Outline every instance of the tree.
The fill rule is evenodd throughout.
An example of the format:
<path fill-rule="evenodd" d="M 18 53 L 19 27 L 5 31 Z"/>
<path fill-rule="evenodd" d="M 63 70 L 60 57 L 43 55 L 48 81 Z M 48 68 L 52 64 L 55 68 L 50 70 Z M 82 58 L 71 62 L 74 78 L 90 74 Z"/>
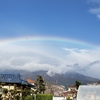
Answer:
<path fill-rule="evenodd" d="M 3 91 L 4 94 L 7 94 L 8 93 L 8 89 L 4 88 Z"/>
<path fill-rule="evenodd" d="M 8 89 L 4 88 L 3 89 L 4 98 L 6 98 L 8 91 Z"/>
<path fill-rule="evenodd" d="M 3 82 L 1 84 L 4 88 L 4 85 L 7 83 Z"/>
<path fill-rule="evenodd" d="M 81 82 L 77 81 L 76 82 L 76 88 L 78 89 L 81 84 Z"/>
<path fill-rule="evenodd" d="M 37 92 L 41 93 L 39 94 L 44 94 L 45 88 L 44 80 L 43 80 L 42 76 L 38 75 L 40 76 L 37 76 L 37 81 L 36 82 L 37 88 Z"/>
<path fill-rule="evenodd" d="M 10 91 L 10 88 L 11 84 L 8 84 L 9 88 Z"/>

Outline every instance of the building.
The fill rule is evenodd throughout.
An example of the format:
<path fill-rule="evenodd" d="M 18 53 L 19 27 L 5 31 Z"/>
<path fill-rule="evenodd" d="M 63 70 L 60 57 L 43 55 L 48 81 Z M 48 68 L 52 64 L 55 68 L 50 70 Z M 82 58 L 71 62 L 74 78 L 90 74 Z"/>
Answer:
<path fill-rule="evenodd" d="M 77 99 L 78 100 L 100 100 L 100 86 L 98 85 L 80 85 L 78 90 Z"/>
<path fill-rule="evenodd" d="M 47 94 L 51 94 L 56 97 L 61 97 L 63 93 L 65 90 L 65 86 L 61 85 L 49 84 L 50 83 L 47 84 L 46 82 L 46 89 L 45 93 Z"/>
<path fill-rule="evenodd" d="M 72 86 L 68 86 L 68 90 L 64 92 L 63 93 L 64 98 L 65 97 L 69 97 L 76 98 L 77 92 L 77 90 L 76 85 L 70 85 Z"/>
<path fill-rule="evenodd" d="M 33 85 L 35 85 L 36 82 L 33 80 L 28 78 L 27 81 L 28 82 L 32 84 Z"/>
<path fill-rule="evenodd" d="M 21 79 L 21 75 L 19 74 L 0 74 L 0 95 L 1 93 L 4 98 L 5 96 L 3 92 L 5 88 L 6 90 L 7 88 L 8 92 L 7 96 L 11 96 L 11 92 L 17 91 L 17 93 L 21 96 L 22 95 L 21 91 L 25 89 L 30 90 L 32 90 L 30 89 L 34 87 L 34 85 L 30 83 L 25 80 Z"/>
<path fill-rule="evenodd" d="M 36 82 L 33 80 L 28 78 L 27 81 L 29 83 L 35 87 L 31 87 L 32 90 L 35 91 L 36 91 Z"/>
<path fill-rule="evenodd" d="M 21 79 L 21 75 L 19 74 L 0 74 L 0 84 L 3 88 L 7 88 L 9 90 L 14 89 L 15 83 L 16 85 L 16 87 L 19 88 L 24 89 L 22 88 L 30 87 L 33 85 L 31 84 L 25 80 Z"/>

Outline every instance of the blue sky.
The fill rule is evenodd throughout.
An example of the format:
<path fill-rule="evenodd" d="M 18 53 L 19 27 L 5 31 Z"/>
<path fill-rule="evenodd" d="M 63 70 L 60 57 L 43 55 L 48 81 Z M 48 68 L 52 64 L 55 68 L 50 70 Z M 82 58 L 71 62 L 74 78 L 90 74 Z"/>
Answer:
<path fill-rule="evenodd" d="M 98 8 L 99 3 L 93 2 L 89 2 L 89 0 L 82 0 L 77 0 L 77 2 L 74 0 L 41 0 L 28 0 L 30 1 L 24 0 L 1 0 L 0 3 L 0 27 L 1 27 L 0 32 L 0 37 L 3 38 L 21 37 L 26 36 L 48 36 L 63 37 L 72 38 L 72 39 L 84 41 L 95 44 L 100 44 L 99 37 L 100 28 L 99 27 L 100 23 L 99 18 L 97 18 L 96 14 L 91 14 L 90 10 L 93 9 Z M 92 0 L 90 0 L 90 1 L 94 1 Z"/>
<path fill-rule="evenodd" d="M 0 0 L 0 49 L 1 53 L 0 60 L 0 68 L 8 69 L 12 68 L 21 69 L 25 69 L 33 71 L 40 70 L 42 69 L 56 72 L 60 73 L 64 73 L 66 71 L 73 70 L 89 76 L 100 78 L 100 73 L 98 70 L 100 65 L 100 56 L 99 58 L 100 50 L 100 0 L 46 0 Z M 96 71 L 93 73 L 91 72 Z"/>

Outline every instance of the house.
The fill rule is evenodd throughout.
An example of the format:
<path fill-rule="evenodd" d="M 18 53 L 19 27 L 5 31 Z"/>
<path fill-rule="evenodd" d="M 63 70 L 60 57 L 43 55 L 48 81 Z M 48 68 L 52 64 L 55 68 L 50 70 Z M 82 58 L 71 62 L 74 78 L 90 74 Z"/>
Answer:
<path fill-rule="evenodd" d="M 1 93 L 4 97 L 5 95 L 3 93 L 4 89 L 7 89 L 8 91 L 8 95 L 11 95 L 11 91 L 15 92 L 13 91 L 17 90 L 15 91 L 19 92 L 20 97 L 22 95 L 21 92 L 21 91 L 25 89 L 30 90 L 33 86 L 34 88 L 34 85 L 30 83 L 25 80 L 21 79 L 21 75 L 19 74 L 6 74 L 2 73 L 4 74 L 0 74 L 0 95 Z"/>
<path fill-rule="evenodd" d="M 63 91 L 63 96 L 66 97 L 71 97 L 75 98 L 77 94 L 77 90 L 76 85 L 70 85 L 72 86 L 68 86 L 68 90 L 64 92 Z"/>
<path fill-rule="evenodd" d="M 27 78 L 29 79 L 25 80 L 33 85 L 35 85 L 36 82 L 33 80 L 29 78 Z"/>
<path fill-rule="evenodd" d="M 21 79 L 21 75 L 19 74 L 0 74 L 0 84 L 3 88 L 7 88 L 9 90 L 14 89 L 15 84 L 18 89 L 21 88 L 19 89 L 23 89 L 27 87 L 28 87 L 28 88 L 32 86 L 32 84 L 31 84 L 25 80 Z"/>
<path fill-rule="evenodd" d="M 68 91 L 77 91 L 76 85 L 70 85 L 72 86 L 68 86 Z"/>
<path fill-rule="evenodd" d="M 31 87 L 32 90 L 35 91 L 36 91 L 36 82 L 33 80 L 29 78 L 27 80 L 28 84 L 29 83 L 35 87 Z"/>
<path fill-rule="evenodd" d="M 54 84 L 46 83 L 46 87 L 45 85 L 46 89 L 45 94 L 52 94 L 54 96 L 59 97 L 57 96 L 61 97 L 63 92 L 64 90 L 65 92 L 65 86 L 61 85 Z"/>

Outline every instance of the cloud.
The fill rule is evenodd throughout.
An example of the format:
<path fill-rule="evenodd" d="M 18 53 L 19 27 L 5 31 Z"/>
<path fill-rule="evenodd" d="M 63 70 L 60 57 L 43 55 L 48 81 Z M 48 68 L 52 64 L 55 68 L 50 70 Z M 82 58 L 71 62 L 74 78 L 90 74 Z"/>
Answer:
<path fill-rule="evenodd" d="M 1 53 L 0 60 L 0 68 L 6 69 L 10 68 L 8 69 L 12 68 L 13 69 L 24 69 L 32 71 L 40 70 L 45 69 L 43 70 L 48 70 L 53 67 L 55 68 L 55 67 L 59 65 L 59 61 L 56 61 L 58 60 L 53 58 L 51 59 L 50 57 L 46 57 L 43 55 L 28 51 L 29 52 L 25 51 L 27 52 L 14 52 L 12 53 L 8 52 L 2 53 L 1 51 L 0 55 Z"/>
<path fill-rule="evenodd" d="M 88 0 L 88 2 L 96 3 L 99 4 L 100 2 L 100 0 Z"/>
<path fill-rule="evenodd" d="M 89 12 L 92 14 L 94 14 L 98 17 L 96 18 L 100 18 L 100 7 L 98 8 L 94 8 L 89 10 Z"/>
<path fill-rule="evenodd" d="M 66 65 L 70 70 L 75 71 L 76 71 L 85 75 L 88 75 L 93 77 L 97 77 L 100 78 L 100 77 L 98 77 L 99 73 L 99 71 L 98 71 L 100 67 L 100 57 L 99 56 L 100 52 L 97 50 L 92 50 L 78 49 L 80 50 L 76 49 L 69 49 L 65 48 L 64 50 L 67 52 L 72 51 L 66 55 L 66 57 L 68 64 Z"/>
<path fill-rule="evenodd" d="M 96 64 L 100 64 L 100 61 L 98 59 L 97 61 L 91 62 L 88 66 L 90 67 L 95 65 Z"/>
<path fill-rule="evenodd" d="M 95 77 L 96 78 L 100 78 L 99 75 L 100 75 L 99 72 L 100 74 L 99 70 L 100 66 L 100 61 L 98 60 L 93 62 L 92 62 L 86 66 L 84 67 L 85 71 L 85 74 L 89 76 Z"/>
<path fill-rule="evenodd" d="M 47 45 L 36 46 L 37 44 L 33 46 L 32 46 L 31 42 L 29 47 L 25 41 L 25 45 L 15 45 L 17 44 L 11 45 L 13 44 L 0 45 L 0 69 L 22 69 L 32 71 L 44 70 L 48 71 L 49 76 L 50 75 L 54 75 L 56 73 L 64 73 L 67 71 L 76 71 L 86 75 L 92 76 L 99 77 L 100 75 L 98 70 L 100 69 L 100 51 L 96 49 L 79 49 L 78 47 L 74 48 L 71 48 L 67 47 L 67 45 L 64 47 L 62 47 L 63 45 L 63 43 L 59 43 L 62 44 L 62 45 L 53 46 L 55 44 L 53 43 L 52 42 L 51 46 L 47 44 Z M 95 72 L 91 74 L 92 71 L 96 71 Z M 58 48 L 57 46 L 58 46 L 60 47 Z M 9 49 L 6 49 L 7 48 Z M 49 49 L 46 49 L 47 48 Z"/>
<path fill-rule="evenodd" d="M 55 74 L 56 73 L 50 70 L 46 73 L 50 76 L 54 76 Z"/>
<path fill-rule="evenodd" d="M 88 1 L 91 5 L 92 6 L 89 10 L 89 11 L 91 14 L 95 14 L 99 20 L 100 16 L 100 0 L 88 0 Z"/>
<path fill-rule="evenodd" d="M 66 59 L 68 59 L 69 63 L 73 64 L 72 63 L 74 64 L 79 62 L 84 65 L 85 64 L 91 61 L 94 61 L 94 59 L 91 54 L 93 52 L 91 50 L 79 49 L 78 48 L 76 49 L 77 48 L 73 49 L 75 48 L 69 49 L 65 48 L 64 50 L 67 52 L 71 51 L 70 52 L 70 53 L 66 55 Z M 70 63 L 70 61 L 71 61 L 71 62 Z"/>
<path fill-rule="evenodd" d="M 75 70 L 78 71 L 82 71 L 80 70 L 84 71 L 83 70 L 79 64 L 77 63 L 76 63 L 72 65 L 67 65 L 67 67 L 71 67 L 73 71 Z"/>

